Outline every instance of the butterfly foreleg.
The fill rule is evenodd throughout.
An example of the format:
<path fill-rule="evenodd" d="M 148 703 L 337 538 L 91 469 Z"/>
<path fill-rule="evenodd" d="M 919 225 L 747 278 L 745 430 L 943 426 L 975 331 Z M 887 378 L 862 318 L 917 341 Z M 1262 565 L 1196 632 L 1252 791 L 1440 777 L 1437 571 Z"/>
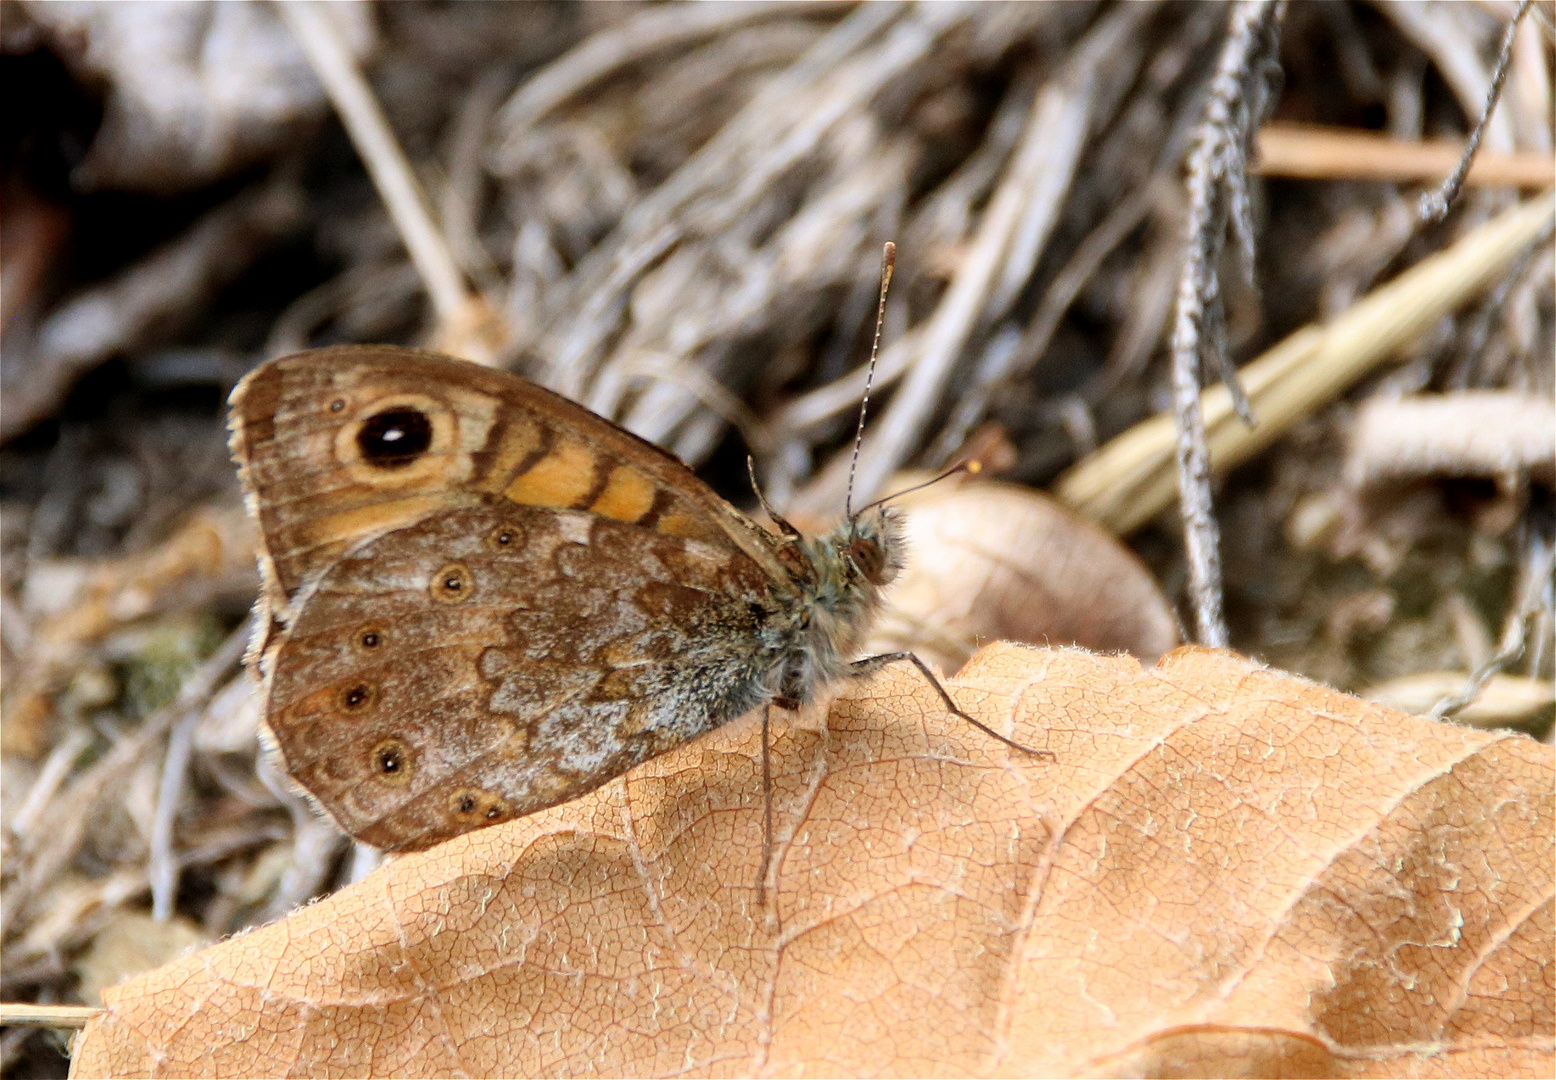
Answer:
<path fill-rule="evenodd" d="M 850 666 L 852 675 L 859 678 L 866 677 L 891 664 L 905 660 L 911 662 L 935 690 L 949 711 L 995 739 L 1027 755 L 1052 759 L 1056 756 L 1052 752 L 1028 747 L 1001 734 L 972 716 L 958 706 L 930 667 L 912 651 L 897 651 L 864 658 L 853 662 Z"/>
<path fill-rule="evenodd" d="M 771 863 L 774 843 L 773 832 L 773 801 L 770 744 L 770 717 L 772 706 L 770 702 L 764 705 L 761 728 L 761 747 L 764 811 L 764 826 L 761 862 L 757 882 L 758 905 L 765 904 L 766 882 Z"/>

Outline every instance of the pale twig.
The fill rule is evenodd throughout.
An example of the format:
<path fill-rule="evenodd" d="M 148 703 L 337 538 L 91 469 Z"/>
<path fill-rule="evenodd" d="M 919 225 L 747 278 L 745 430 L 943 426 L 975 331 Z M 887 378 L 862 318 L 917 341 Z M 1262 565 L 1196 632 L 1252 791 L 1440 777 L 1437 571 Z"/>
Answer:
<path fill-rule="evenodd" d="M 740 25 L 776 16 L 804 15 L 807 8 L 836 9 L 840 5 L 829 3 L 756 2 L 739 4 L 684 5 L 647 8 L 616 26 L 601 31 L 529 77 L 502 106 L 495 120 L 503 132 L 503 144 L 496 153 L 499 158 L 511 156 L 525 132 L 562 103 L 613 73 L 667 47 L 690 44 L 728 31 Z"/>
<path fill-rule="evenodd" d="M 1532 539 L 1517 607 L 1510 613 L 1500 649 L 1493 657 L 1473 673 L 1467 683 L 1458 693 L 1444 697 L 1436 703 L 1428 715 L 1434 720 L 1451 716 L 1475 702 L 1488 682 L 1521 656 L 1525 650 L 1528 621 L 1538 607 L 1551 579 L 1554 550 L 1536 535 Z"/>
<path fill-rule="evenodd" d="M 83 751 L 89 746 L 92 740 L 88 727 L 81 725 L 74 727 L 51 751 L 18 809 L 5 824 L 6 830 L 17 837 L 24 837 L 29 833 L 38 814 L 54 795 Z"/>
<path fill-rule="evenodd" d="M 1452 92 L 1461 112 L 1467 119 L 1479 115 L 1491 83 L 1490 69 L 1480 54 L 1480 42 L 1484 31 L 1495 17 L 1476 4 L 1436 4 L 1418 0 L 1387 0 L 1374 3 L 1377 12 L 1390 20 L 1405 37 L 1424 52 Z M 1497 114 L 1490 117 L 1485 134 L 1486 146 L 1501 152 L 1511 151 L 1514 147 L 1511 125 L 1506 117 Z"/>
<path fill-rule="evenodd" d="M 781 406 L 771 424 L 772 430 L 788 433 L 804 432 L 856 407 L 863 389 L 866 375 L 865 367 L 861 366 L 829 383 L 808 392 Z M 873 383 L 880 391 L 891 386 L 909 370 L 922 339 L 922 329 L 916 328 L 883 349 L 880 355 Z"/>
<path fill-rule="evenodd" d="M 193 733 L 204 711 L 197 707 L 184 713 L 170 731 L 149 839 L 148 874 L 151 888 L 153 918 L 164 922 L 173 916 L 179 879 L 180 864 L 174 849 L 176 816 L 184 789 L 188 766 L 192 755 Z"/>
<path fill-rule="evenodd" d="M 1506 28 L 1481 113 L 1470 135 L 1458 164 L 1437 191 L 1421 195 L 1418 212 L 1424 222 L 1442 221 L 1461 189 L 1485 132 L 1490 117 L 1498 101 L 1509 67 L 1517 27 L 1530 6 L 1531 0 L 1523 0 Z"/>
<path fill-rule="evenodd" d="M 661 380 L 673 383 L 688 392 L 719 418 L 737 429 L 751 451 L 761 457 L 772 453 L 776 445 L 771 430 L 739 396 L 731 391 L 704 369 L 679 357 L 664 352 L 644 352 L 633 356 L 617 367 L 622 377 Z"/>
<path fill-rule="evenodd" d="M 1524 469 L 1552 470 L 1552 438 L 1556 428 L 1556 409 L 1549 396 L 1512 391 L 1463 390 L 1455 393 L 1372 399 L 1361 405 L 1352 428 L 1344 472 L 1347 482 L 1357 488 L 1381 481 L 1431 475 L 1462 476 L 1496 476 Z"/>
<path fill-rule="evenodd" d="M 1148 5 L 1127 5 L 1115 9 L 1076 46 L 1061 73 L 1041 86 L 1022 137 L 978 225 L 972 244 L 925 329 L 912 367 L 865 444 L 858 460 L 858 492 L 862 498 L 873 495 L 914 449 L 975 329 L 987 320 L 986 313 L 1013 260 L 1029 266 L 1039 258 L 1078 167 L 1089 130 L 1096 80 L 1119 77 L 1119 59 L 1129 53 L 1138 26 L 1152 14 Z M 797 509 L 817 514 L 841 503 L 854 457 L 845 450 L 797 498 Z"/>
<path fill-rule="evenodd" d="M 1219 473 L 1246 461 L 1441 319 L 1497 282 L 1551 223 L 1553 204 L 1549 193 L 1516 206 L 1372 292 L 1324 326 L 1310 325 L 1297 331 L 1239 370 L 1241 378 L 1261 416 L 1260 426 L 1250 430 L 1238 421 L 1224 385 L 1211 386 L 1200 395 L 1212 464 Z M 1169 506 L 1177 493 L 1172 462 L 1176 438 L 1172 416 L 1162 413 L 1135 425 L 1068 470 L 1054 485 L 1054 494 L 1062 501 L 1120 535 L 1129 534 Z"/>
<path fill-rule="evenodd" d="M 515 72 L 507 65 L 494 65 L 478 76 L 459 108 L 449 140 L 447 176 L 440 193 L 439 203 L 443 232 L 460 265 L 488 292 L 499 283 L 500 274 L 496 263 L 480 240 L 478 225 L 485 177 L 483 160 L 488 129 L 499 99 L 512 85 Z"/>
<path fill-rule="evenodd" d="M 43 1027 L 69 1030 L 83 1028 L 90 1019 L 102 1014 L 105 1010 L 99 1007 L 54 1004 L 42 1005 L 27 1003 L 2 1003 L 0 1007 L 0 1026 L 11 1027 Z"/>
<path fill-rule="evenodd" d="M 995 336 L 984 351 L 973 385 L 957 404 L 952 416 L 936 439 L 930 458 L 934 462 L 946 461 L 985 412 L 993 394 L 1011 378 L 1031 368 L 1046 351 L 1066 312 L 1109 254 L 1146 218 L 1155 199 L 1152 181 L 1117 204 L 1076 249 L 1049 286 L 1027 329 L 1014 339 L 1002 333 Z"/>
<path fill-rule="evenodd" d="M 186 684 L 188 692 L 180 691 L 179 700 L 186 706 L 170 731 L 149 842 L 148 874 L 153 898 L 153 918 L 163 922 L 172 917 L 176 898 L 180 865 L 174 850 L 176 817 L 192 752 L 194 731 L 219 680 L 241 659 L 252 635 L 251 620 L 245 620 L 212 655 Z"/>
<path fill-rule="evenodd" d="M 1364 130 L 1283 122 L 1266 124 L 1258 134 L 1259 157 L 1250 170 L 1257 175 L 1308 179 L 1373 180 L 1403 183 L 1429 181 L 1441 176 L 1465 157 L 1464 143 L 1447 140 L 1420 141 L 1392 138 Z M 1497 154 L 1487 152 L 1476 155 L 1464 181 L 1471 186 L 1544 189 L 1556 178 L 1556 166 L 1548 154 L 1533 153 Z"/>
<path fill-rule="evenodd" d="M 1549 716 L 1556 694 L 1550 679 L 1496 673 L 1487 680 L 1479 697 L 1454 714 L 1454 722 L 1475 727 L 1491 729 L 1530 724 Z M 1415 715 L 1426 715 L 1441 699 L 1460 693 L 1472 677 L 1463 670 L 1437 670 L 1403 676 L 1368 688 L 1358 695 L 1387 707 Z"/>
<path fill-rule="evenodd" d="M 1228 225 L 1238 240 L 1245 276 L 1253 281 L 1253 224 L 1246 184 L 1246 165 L 1251 141 L 1273 99 L 1270 73 L 1276 61 L 1284 4 L 1270 0 L 1244 0 L 1231 9 L 1229 32 L 1212 79 L 1203 119 L 1190 154 L 1187 185 L 1189 205 L 1186 252 L 1178 289 L 1171 344 L 1174 410 L 1178 435 L 1177 456 L 1179 489 L 1192 600 L 1200 643 L 1217 646 L 1228 643 L 1223 615 L 1218 526 L 1212 510 L 1209 455 L 1200 403 L 1199 367 L 1205 358 L 1214 358 L 1239 415 L 1250 428 L 1255 421 L 1227 352 L 1221 313 L 1222 303 L 1217 267 Z"/>
<path fill-rule="evenodd" d="M 374 94 L 327 13 L 312 0 L 281 0 L 276 6 L 306 54 L 342 120 L 416 266 L 441 324 L 454 325 L 466 318 L 471 295 L 449 245 L 435 223 L 421 187 Z"/>

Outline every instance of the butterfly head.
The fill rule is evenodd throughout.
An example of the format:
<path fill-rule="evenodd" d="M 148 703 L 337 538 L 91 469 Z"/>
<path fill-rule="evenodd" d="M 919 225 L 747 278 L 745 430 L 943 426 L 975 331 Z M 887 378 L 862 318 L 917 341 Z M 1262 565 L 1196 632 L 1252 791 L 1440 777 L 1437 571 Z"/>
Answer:
<path fill-rule="evenodd" d="M 817 574 L 817 602 L 841 612 L 856 607 L 873 609 L 879 595 L 896 577 L 903 567 L 905 547 L 901 513 L 892 507 L 876 505 L 847 518 L 832 530 L 806 542 L 808 554 Z"/>

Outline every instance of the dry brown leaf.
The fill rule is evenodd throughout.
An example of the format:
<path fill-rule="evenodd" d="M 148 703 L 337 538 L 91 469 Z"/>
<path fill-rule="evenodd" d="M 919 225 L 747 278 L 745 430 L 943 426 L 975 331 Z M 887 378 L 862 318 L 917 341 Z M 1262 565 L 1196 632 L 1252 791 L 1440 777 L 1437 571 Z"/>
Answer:
<path fill-rule="evenodd" d="M 896 501 L 906 510 L 907 565 L 889 593 L 888 606 L 864 648 L 871 653 L 911 650 L 951 671 L 961 667 L 981 643 L 995 639 L 1037 644 L 1076 644 L 1101 652 L 1125 651 L 1152 662 L 1180 642 L 1173 612 L 1147 567 L 1113 536 L 1046 495 L 1018 485 L 980 480 L 946 481 Z M 930 478 L 899 473 L 888 490 L 898 490 Z"/>
<path fill-rule="evenodd" d="M 757 726 L 734 723 L 569 804 L 396 860 L 360 883 L 288 917 L 105 991 L 106 1008 L 77 1042 L 75 1074 L 210 1075 L 1069 1075 L 1550 1075 L 1553 1057 L 1553 751 L 1528 739 L 1415 719 L 1216 651 L 1180 650 L 1147 671 L 1130 659 L 1001 644 L 982 651 L 950 688 L 976 716 L 1058 756 L 1056 763 L 1019 756 L 946 713 L 924 680 L 901 664 L 835 702 L 825 726 L 779 721 L 774 728 L 780 870 L 772 920 L 755 901 L 762 811 Z"/>

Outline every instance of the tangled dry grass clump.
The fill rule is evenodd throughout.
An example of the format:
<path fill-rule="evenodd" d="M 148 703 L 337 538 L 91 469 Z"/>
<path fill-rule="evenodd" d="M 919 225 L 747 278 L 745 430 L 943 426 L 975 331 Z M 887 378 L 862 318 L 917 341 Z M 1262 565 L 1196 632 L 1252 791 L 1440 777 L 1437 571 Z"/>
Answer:
<path fill-rule="evenodd" d="M 97 988 L 203 942 L 272 920 L 371 867 L 255 757 L 258 706 L 237 661 L 254 592 L 253 545 L 226 451 L 221 402 L 237 378 L 265 358 L 337 341 L 425 344 L 519 371 L 677 453 L 737 505 L 750 506 L 746 454 L 779 511 L 814 522 L 841 508 L 875 312 L 880 245 L 895 240 L 899 257 L 858 474 L 860 494 L 883 492 L 896 473 L 978 455 L 1007 482 L 1050 492 L 1134 548 L 1088 560 L 1103 531 L 1078 524 L 1062 559 L 1156 580 L 1135 624 L 1094 647 L 1171 642 L 1170 615 L 1205 639 L 1204 590 L 1223 591 L 1226 639 L 1257 660 L 1420 712 L 1452 713 L 1546 737 L 1551 729 L 1553 490 L 1552 17 L 1549 3 L 1031 4 L 183 4 L 10 4 L 1 28 L 7 85 L 43 104 L 8 122 L 5 138 L 0 534 L 3 663 L 3 1000 L 95 1004 Z M 966 605 L 893 615 L 949 663 L 1015 623 L 978 619 Z M 1506 35 L 1505 79 L 1461 191 L 1439 223 L 1418 214 L 1482 116 Z M 994 581 L 1035 581 L 1046 517 L 1008 532 L 1012 556 L 956 539 Z M 8 1027 L 0 1039 L 7 1076 L 59 1071 L 50 1034 Z M 1053 619 L 1015 621 L 1036 641 L 1095 601 L 1042 584 Z M 1182 474 L 1204 481 L 1185 516 L 1211 526 L 1183 537 L 1173 463 L 1183 445 Z M 1218 162 L 1220 188 L 1187 183 L 1197 159 Z M 1194 309 L 1176 309 L 1192 234 Z M 1203 450 L 1182 441 L 1171 417 L 1203 423 Z M 1253 42 L 1236 60 L 1239 17 Z M 1257 427 L 1236 418 L 1243 390 Z"/>

